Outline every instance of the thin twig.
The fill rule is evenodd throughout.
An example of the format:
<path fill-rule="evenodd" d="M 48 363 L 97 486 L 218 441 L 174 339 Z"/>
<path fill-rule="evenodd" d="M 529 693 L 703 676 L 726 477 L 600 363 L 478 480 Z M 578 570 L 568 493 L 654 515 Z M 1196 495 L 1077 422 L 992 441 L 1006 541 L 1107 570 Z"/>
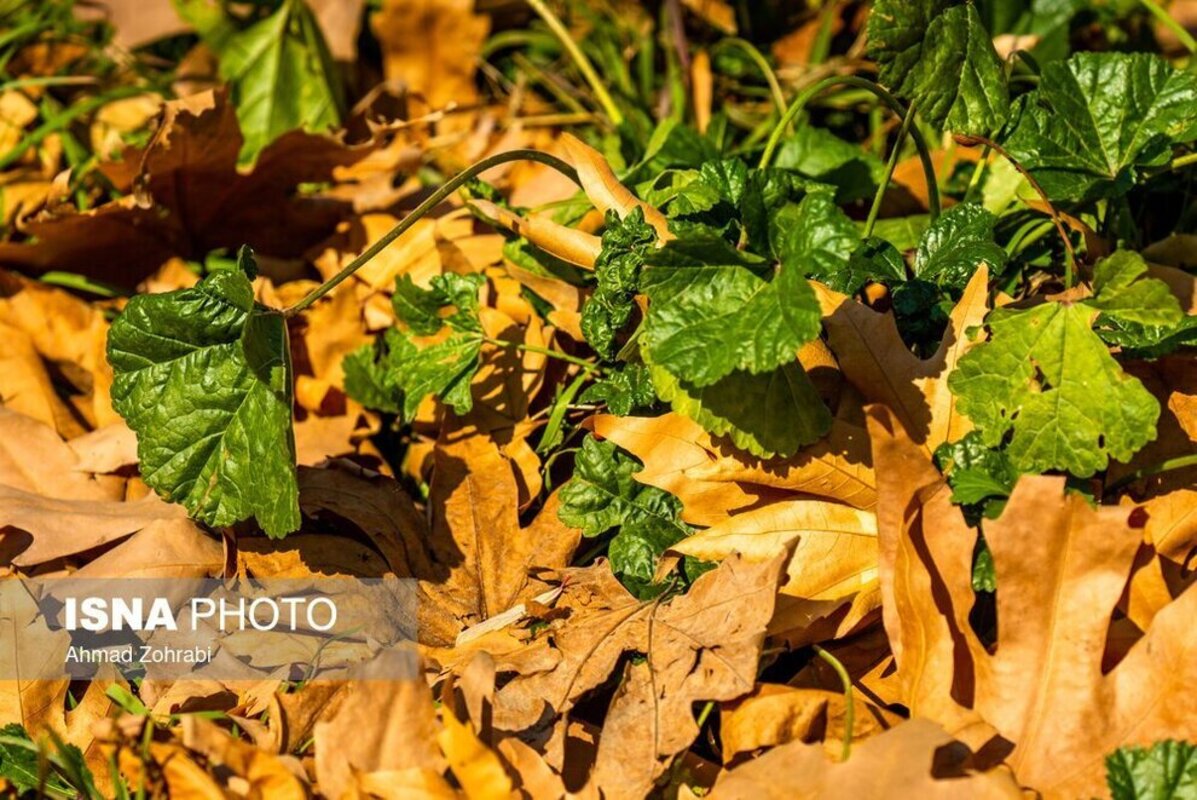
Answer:
<path fill-rule="evenodd" d="M 535 150 L 521 149 L 505 152 L 479 161 L 453 176 L 395 226 L 333 277 L 282 313 L 289 319 L 310 306 L 349 277 L 378 254 L 459 188 L 478 175 L 496 166 L 513 161 L 533 161 L 544 164 L 558 171 L 578 184 L 577 170 L 557 157 Z"/>

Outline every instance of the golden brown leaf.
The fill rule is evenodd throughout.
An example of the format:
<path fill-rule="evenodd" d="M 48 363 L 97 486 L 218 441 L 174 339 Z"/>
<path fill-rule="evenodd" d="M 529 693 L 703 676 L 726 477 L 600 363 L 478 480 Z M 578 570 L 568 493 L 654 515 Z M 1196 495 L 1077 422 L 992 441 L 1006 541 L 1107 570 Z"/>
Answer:
<path fill-rule="evenodd" d="M 966 770 L 968 753 L 935 723 L 915 718 L 854 747 L 850 759 L 840 765 L 829 761 L 820 746 L 795 742 L 775 748 L 762 756 L 721 776 L 708 796 L 714 800 L 760 800 L 771 798 L 814 800 L 818 798 L 938 798 L 945 800 L 967 797 L 982 800 L 1018 800 L 1022 795 L 1009 773 L 1002 770 L 980 773 Z"/>
<path fill-rule="evenodd" d="M 599 152 L 570 134 L 564 133 L 560 140 L 566 154 L 566 158 L 577 171 L 579 179 L 588 198 L 600 212 L 615 211 L 621 218 L 637 207 L 642 209 L 646 223 L 653 227 L 662 243 L 674 238 L 668 227 L 668 222 L 661 212 L 640 200 L 628 189 L 620 183 L 608 163 Z"/>
<path fill-rule="evenodd" d="M 1197 736 L 1197 709 L 1190 687 L 1197 674 L 1192 657 L 1192 615 L 1197 612 L 1197 592 L 1190 589 L 1156 613 L 1145 634 L 1112 669 L 1103 669 L 1111 616 L 1125 589 L 1143 535 L 1133 509 L 1126 506 L 1091 508 L 1080 494 L 1065 494 L 1063 477 L 1022 477 L 1000 519 L 985 523 L 985 537 L 993 556 L 997 585 L 998 648 L 990 655 L 967 624 L 973 601 L 970 578 L 974 534 L 966 527 L 922 451 L 900 432 L 893 416 L 875 407 L 870 420 L 880 475 L 895 477 L 882 480 L 879 509 L 885 621 L 912 711 L 955 728 L 977 714 L 1014 746 L 1007 760 L 1021 783 L 1052 797 L 1092 796 L 1104 793 L 1104 756 L 1123 745 L 1148 745 L 1161 738 Z"/>
<path fill-rule="evenodd" d="M 592 269 L 601 249 L 601 241 L 599 237 L 554 222 L 546 217 L 535 215 L 522 216 L 488 201 L 478 199 L 470 201 L 483 215 L 493 220 L 506 229 L 526 239 L 534 245 L 557 258 L 584 268 Z"/>
<path fill-rule="evenodd" d="M 385 680 L 367 679 L 351 682 L 337 703 L 326 710 L 314 727 L 315 769 L 320 791 L 327 796 L 339 798 L 352 783 L 356 772 L 370 773 L 382 770 L 427 769 L 439 774 L 444 771 L 445 761 L 437 744 L 438 727 L 431 692 L 413 664 L 412 678 L 404 680 Z M 386 654 L 399 658 L 402 654 Z"/>
<path fill-rule="evenodd" d="M 473 12 L 474 0 L 385 0 L 380 9 L 370 17 L 370 27 L 382 49 L 385 77 L 404 87 L 421 102 L 417 113 L 443 109 L 451 105 L 469 106 L 477 100 L 474 76 L 482 46 L 490 30 L 490 18 Z"/>
<path fill-rule="evenodd" d="M 736 516 L 693 535 L 671 547 L 673 551 L 707 561 L 721 561 L 736 552 L 751 560 L 767 560 L 783 552 L 787 555 L 787 573 L 778 598 L 775 614 L 769 625 L 770 635 L 784 640 L 793 648 L 818 640 L 847 636 L 878 609 L 876 516 L 871 512 L 817 500 L 780 501 Z"/>
<path fill-rule="evenodd" d="M 826 755 L 837 758 L 841 753 L 847 702 L 842 692 L 764 683 L 758 685 L 752 694 L 723 707 L 720 713 L 720 738 L 723 761 L 728 764 L 739 754 L 796 741 L 809 743 L 824 742 Z M 854 712 L 853 741 L 862 741 L 899 723 L 901 717 L 854 694 L 853 701 Z"/>
<path fill-rule="evenodd" d="M 518 488 L 511 464 L 491 438 L 469 430 L 446 431 L 434 454 L 434 469 L 430 495 L 430 506 L 433 522 L 430 538 L 436 569 L 420 587 L 429 616 L 422 620 L 422 640 L 432 644 L 450 644 L 461 630 L 497 614 L 544 589 L 530 579 L 529 572 L 533 566 L 551 569 L 567 566 L 581 535 L 558 520 L 555 499 L 550 499 L 530 527 L 519 527 Z"/>

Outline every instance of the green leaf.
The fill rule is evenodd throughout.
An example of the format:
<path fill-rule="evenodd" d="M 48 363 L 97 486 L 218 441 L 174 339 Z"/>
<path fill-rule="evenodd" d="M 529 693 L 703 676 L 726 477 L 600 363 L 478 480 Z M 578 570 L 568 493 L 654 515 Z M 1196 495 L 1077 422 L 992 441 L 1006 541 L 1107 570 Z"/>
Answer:
<path fill-rule="evenodd" d="M 1130 747 L 1120 748 L 1106 757 L 1107 781 L 1113 800 L 1192 800 L 1197 797 L 1197 746 L 1183 741 L 1166 740 L 1154 743 L 1150 748 Z"/>
<path fill-rule="evenodd" d="M 978 548 L 975 554 L 971 579 L 971 585 L 974 592 L 995 592 L 997 587 L 996 572 L 991 551 L 982 537 L 978 542 Z"/>
<path fill-rule="evenodd" d="M 643 468 L 635 458 L 619 450 L 614 443 L 600 440 L 589 434 L 584 441 L 576 459 L 574 476 L 560 491 L 560 518 L 567 525 L 580 528 L 583 536 L 595 537 L 634 521 L 652 518 L 670 526 L 679 537 L 689 535 L 690 529 L 681 519 L 681 502 L 674 496 L 657 488 L 637 482 L 633 476 Z"/>
<path fill-rule="evenodd" d="M 643 211 L 638 207 L 621 219 L 613 212 L 608 213 L 606 226 L 602 238 L 602 249 L 595 264 L 596 288 L 582 310 L 581 328 L 588 345 L 607 360 L 615 354 L 617 336 L 630 319 L 634 308 L 634 297 L 639 288 L 640 273 L 646 256 L 656 240 L 656 233 L 644 220 Z"/>
<path fill-rule="evenodd" d="M 574 476 L 560 491 L 559 517 L 565 524 L 581 529 L 583 536 L 595 537 L 617 529 L 608 551 L 612 570 L 634 594 L 641 597 L 655 593 L 650 589 L 658 560 L 666 549 L 691 533 L 690 527 L 681 520 L 682 503 L 671 494 L 636 481 L 634 475 L 643 468 L 636 459 L 620 450 L 612 443 L 598 440 L 591 435 L 584 440 L 576 459 Z"/>
<path fill-rule="evenodd" d="M 785 206 L 775 214 L 771 223 L 774 248 L 782 264 L 782 275 L 813 278 L 839 290 L 848 280 L 850 258 L 862 239 L 855 224 L 839 207 L 829 192 L 810 193 L 798 203 Z"/>
<path fill-rule="evenodd" d="M 1143 168 L 1163 165 L 1169 160 L 1174 145 L 1197 140 L 1197 75 L 1176 69 L 1153 54 L 1107 53 L 1078 53 L 1066 62 L 1045 65 L 1038 88 L 1021 98 L 1004 143 L 1011 155 L 1033 174 L 1049 196 L 1058 201 L 1083 201 L 1124 195 L 1139 178 Z"/>
<path fill-rule="evenodd" d="M 796 270 L 783 268 L 778 278 L 769 282 L 758 274 L 773 272 L 765 260 L 739 250 L 721 239 L 673 241 L 665 247 L 648 255 L 640 286 L 651 301 L 641 337 L 650 361 L 697 387 L 709 386 L 738 370 L 761 374 L 795 361 L 799 347 L 819 335 L 821 314 L 813 290 Z"/>
<path fill-rule="evenodd" d="M 870 281 L 879 281 L 887 284 L 903 283 L 906 279 L 906 265 L 902 255 L 889 241 L 876 236 L 871 236 L 860 241 L 851 254 L 843 271 L 827 280 L 830 287 L 846 294 L 854 294 Z"/>
<path fill-rule="evenodd" d="M 39 783 L 38 753 L 32 747 L 33 743 L 23 727 L 15 722 L 0 728 L 0 737 L 28 742 L 31 747 L 26 747 L 16 743 L 10 743 L 0 740 L 0 777 L 7 781 L 20 793 L 31 791 L 37 788 Z M 66 789 L 52 772 L 49 781 L 58 788 Z"/>
<path fill-rule="evenodd" d="M 879 81 L 916 105 L 920 114 L 936 126 L 960 133 L 986 134 L 1000 127 L 1008 114 L 1009 98 L 1003 66 L 973 3 L 956 0 L 876 0 L 867 25 L 869 54 L 877 62 Z"/>
<path fill-rule="evenodd" d="M 884 176 L 885 167 L 881 160 L 855 143 L 844 140 L 825 128 L 805 124 L 798 127 L 794 134 L 783 142 L 774 161 L 775 167 L 794 170 L 805 177 L 836 187 L 835 200 L 841 204 L 871 197 Z"/>
<path fill-rule="evenodd" d="M 994 241 L 994 227 L 997 220 L 992 214 L 981 206 L 969 203 L 961 203 L 944 212 L 923 234 L 915 257 L 914 272 L 917 277 L 944 286 L 962 290 L 982 263 L 988 265 L 991 275 L 999 273 L 1006 264 L 1007 252 Z"/>
<path fill-rule="evenodd" d="M 936 464 L 946 475 L 953 492 L 952 501 L 959 504 L 975 504 L 994 497 L 1009 497 L 1019 474 L 1004 451 L 986 446 L 978 432 L 971 431 L 958 441 L 944 444 L 937 448 L 934 455 Z"/>
<path fill-rule="evenodd" d="M 107 353 L 113 372 L 112 405 L 137 434 L 141 474 L 146 483 L 166 499 L 181 503 L 192 516 L 214 526 L 226 526 L 253 516 L 270 536 L 282 536 L 298 528 L 300 521 L 292 423 L 292 368 L 285 321 L 280 313 L 254 304 L 251 282 L 243 270 L 218 270 L 193 288 L 133 297 L 109 331 Z"/>
<path fill-rule="evenodd" d="M 303 0 L 284 0 L 276 12 L 243 28 L 217 22 L 206 12 L 203 26 L 198 29 L 209 48 L 218 55 L 220 76 L 231 85 L 232 95 L 244 140 L 238 158 L 240 164 L 252 164 L 262 149 L 283 134 L 298 128 L 313 132 L 324 132 L 339 126 L 344 103 L 340 78 L 314 15 Z M 180 0 L 177 5 L 193 15 L 200 4 L 190 0 Z"/>
<path fill-rule="evenodd" d="M 797 362 L 787 364 L 769 373 L 757 374 L 734 372 L 707 387 L 698 387 L 678 378 L 662 366 L 650 365 L 650 373 L 659 396 L 676 411 L 694 420 L 710 433 L 728 436 L 736 446 L 757 456 L 792 455 L 800 448 L 821 439 L 831 427 L 831 416 L 801 366 Z"/>
<path fill-rule="evenodd" d="M 580 398 L 581 403 L 605 402 L 609 412 L 619 416 L 626 416 L 637 408 L 651 405 L 657 400 L 649 371 L 643 364 L 633 363 L 623 363 L 611 369 L 604 371 L 603 376 L 584 391 Z"/>
<path fill-rule="evenodd" d="M 471 382 L 479 367 L 482 341 L 478 334 L 456 334 L 436 343 L 420 347 L 396 328 L 387 330 L 381 338 L 350 353 L 343 361 L 347 394 L 367 407 L 400 415 L 403 420 L 410 421 L 415 415 L 421 402 L 430 395 L 437 397 L 459 414 L 468 413 L 472 408 Z"/>
<path fill-rule="evenodd" d="M 405 323 L 418 335 L 426 336 L 435 334 L 446 324 L 455 331 L 481 334 L 482 330 L 479 314 L 478 291 L 485 282 L 485 277 L 476 274 L 464 275 L 446 273 L 432 277 L 430 290 L 416 286 L 410 275 L 403 275 L 396 279 L 396 288 L 392 300 L 392 305 L 397 318 Z M 442 310 L 451 307 L 455 310 L 446 316 L 440 315 Z"/>
<path fill-rule="evenodd" d="M 997 447 L 1007 433 L 1013 433 L 1007 451 L 1016 469 L 1036 473 L 1058 468 L 1084 478 L 1107 466 L 1110 457 L 1125 462 L 1145 444 L 1155 438 L 1160 405 L 1138 380 L 1125 374 L 1091 327 L 1097 312 L 1086 304 L 1049 302 L 1028 309 L 992 311 L 986 321 L 991 337 L 967 352 L 949 378 L 949 388 L 958 398 L 960 411 L 974 421 L 986 446 Z"/>
<path fill-rule="evenodd" d="M 1152 327 L 1170 327 L 1180 323 L 1184 314 L 1177 299 L 1162 280 L 1148 278 L 1148 265 L 1140 254 L 1129 251 L 1118 251 L 1098 263 L 1095 268 L 1093 285 L 1096 295 L 1087 303 L 1102 312 L 1102 321 L 1109 321 L 1122 325 Z"/>

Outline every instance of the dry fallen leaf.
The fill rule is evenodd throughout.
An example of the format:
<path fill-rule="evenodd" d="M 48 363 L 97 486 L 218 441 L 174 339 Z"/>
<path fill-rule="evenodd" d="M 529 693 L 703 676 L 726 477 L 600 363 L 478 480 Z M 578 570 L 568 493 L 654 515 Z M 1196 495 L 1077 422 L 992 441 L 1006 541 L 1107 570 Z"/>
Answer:
<path fill-rule="evenodd" d="M 997 651 L 989 654 L 967 622 L 974 601 L 970 584 L 973 535 L 948 499 L 946 486 L 890 413 L 876 406 L 869 415 L 879 473 L 882 477 L 879 503 L 882 579 L 886 624 L 910 709 L 956 730 L 981 718 L 1014 746 L 1006 759 L 1021 783 L 1050 797 L 1092 796 L 1104 792 L 1104 757 L 1118 747 L 1197 735 L 1197 711 L 1189 685 L 1197 677 L 1188 642 L 1189 621 L 1197 610 L 1197 592 L 1190 589 L 1158 612 L 1143 636 L 1112 669 L 1102 670 L 1111 615 L 1123 593 L 1143 535 L 1136 511 L 1124 506 L 1091 508 L 1080 494 L 1065 494 L 1063 477 L 1022 477 L 1000 518 L 985 524 L 985 536 L 993 557 L 997 583 Z"/>
<path fill-rule="evenodd" d="M 972 798 L 1017 800 L 1023 796 L 1007 771 L 971 772 L 965 766 L 969 754 L 940 727 L 926 720 L 916 719 L 901 724 L 854 747 L 851 757 L 844 763 L 836 764 L 828 760 L 820 746 L 795 742 L 775 748 L 762 756 L 720 776 L 709 796 L 715 800 L 758 800 L 762 798 L 829 798 L 852 797 L 884 799 L 889 798 Z"/>
<path fill-rule="evenodd" d="M 786 579 L 781 587 L 775 614 L 769 625 L 769 635 L 784 640 L 792 649 L 825 638 L 839 638 L 853 632 L 879 608 L 880 598 L 877 580 L 876 516 L 871 512 L 817 500 L 781 501 L 744 513 L 695 534 L 672 546 L 670 550 L 706 561 L 720 561 L 736 552 L 751 560 L 767 560 L 784 551 L 787 556 Z"/>

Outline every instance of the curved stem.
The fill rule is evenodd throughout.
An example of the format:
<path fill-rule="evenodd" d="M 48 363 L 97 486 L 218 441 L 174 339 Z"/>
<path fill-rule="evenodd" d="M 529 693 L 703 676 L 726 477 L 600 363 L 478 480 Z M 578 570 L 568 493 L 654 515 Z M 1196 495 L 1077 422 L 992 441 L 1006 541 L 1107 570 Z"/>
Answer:
<path fill-rule="evenodd" d="M 844 85 L 869 91 L 901 118 L 905 118 L 907 110 L 892 94 L 872 81 L 855 76 L 831 76 L 805 89 L 793 101 L 773 131 L 767 142 L 758 167 L 765 168 L 771 161 L 787 128 L 811 100 L 831 87 Z M 927 182 L 929 209 L 932 219 L 937 218 L 941 210 L 938 186 L 928 144 L 917 126 L 911 125 L 910 132 L 917 148 Z"/>
<path fill-rule="evenodd" d="M 786 111 L 786 104 L 785 97 L 775 72 L 759 49 L 746 40 L 739 37 L 729 37 L 718 41 L 715 49 L 734 47 L 741 49 L 754 63 L 765 79 L 778 114 L 782 116 Z"/>
<path fill-rule="evenodd" d="M 283 312 L 286 318 L 293 317 L 324 296 L 368 262 L 460 187 L 478 175 L 496 166 L 513 161 L 529 160 L 547 165 L 578 183 L 577 173 L 569 164 L 554 156 L 534 150 L 521 149 L 498 154 L 479 161 L 453 176 L 395 226 L 334 276 Z"/>
<path fill-rule="evenodd" d="M 601 371 L 599 366 L 581 358 L 548 348 L 504 340 L 491 337 L 483 337 L 483 341 L 494 346 L 510 348 L 543 355 L 563 361 L 578 366 L 590 374 Z"/>
<path fill-rule="evenodd" d="M 1050 216 L 1063 243 L 1066 253 L 1065 276 L 1065 288 L 1072 288 L 1075 281 L 1076 254 L 1061 215 L 1036 179 L 1007 151 L 1003 147 L 987 137 L 976 135 L 956 135 L 955 140 L 964 146 L 984 145 L 996 152 L 1015 168 L 1039 196 Z"/>
<path fill-rule="evenodd" d="M 1145 467 L 1128 474 L 1110 484 L 1106 489 L 1106 492 L 1115 492 L 1143 478 L 1174 470 L 1197 466 L 1197 453 L 1165 460 L 1157 464 Z"/>
<path fill-rule="evenodd" d="M 610 121 L 617 126 L 623 123 L 624 117 L 589 60 L 573 39 L 564 25 L 543 0 L 527 0 L 528 4 L 542 19 L 561 43 L 591 88 Z"/>
<path fill-rule="evenodd" d="M 845 722 L 841 760 L 846 761 L 850 755 L 853 736 L 854 720 L 854 702 L 852 681 L 846 669 L 840 661 L 833 655 L 817 644 L 812 647 L 817 655 L 833 669 L 840 679 L 843 686 L 846 705 Z"/>
<path fill-rule="evenodd" d="M 911 128 L 915 113 L 915 105 L 911 104 L 901 124 L 891 153 L 887 162 L 885 172 L 879 184 L 867 217 L 863 237 L 869 238 L 873 233 L 883 200 L 885 194 L 897 165 L 906 136 Z"/>

